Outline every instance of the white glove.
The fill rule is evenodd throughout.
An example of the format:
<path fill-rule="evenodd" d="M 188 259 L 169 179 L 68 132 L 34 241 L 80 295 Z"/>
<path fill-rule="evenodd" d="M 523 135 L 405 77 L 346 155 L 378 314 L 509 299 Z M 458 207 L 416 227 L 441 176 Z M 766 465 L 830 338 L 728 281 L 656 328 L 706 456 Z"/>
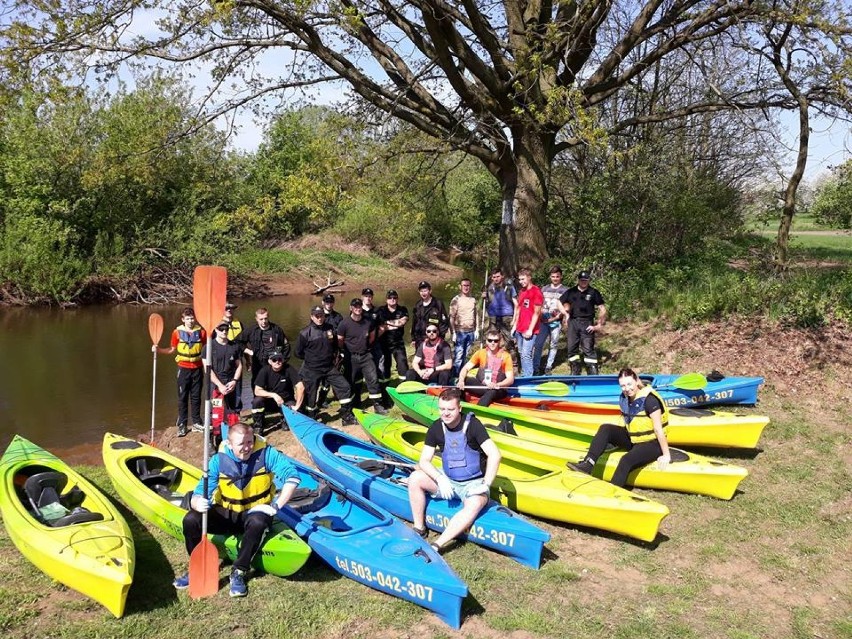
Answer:
<path fill-rule="evenodd" d="M 671 455 L 665 454 L 660 456 L 657 460 L 657 466 L 659 470 L 665 470 L 671 461 Z"/>
<path fill-rule="evenodd" d="M 490 486 L 484 480 L 468 488 L 467 493 L 468 496 L 483 495 L 488 495 L 490 491 Z"/>
<path fill-rule="evenodd" d="M 443 499 L 449 500 L 453 497 L 454 491 L 451 483 L 449 479 L 446 475 L 440 474 L 437 479 L 438 489 L 438 495 Z"/>
<path fill-rule="evenodd" d="M 478 340 L 479 338 L 479 329 L 475 329 L 474 334 L 474 341 Z"/>
<path fill-rule="evenodd" d="M 272 517 L 276 516 L 277 512 L 276 508 L 270 504 L 264 504 L 253 507 L 249 510 L 247 514 L 260 513 L 268 515 Z"/>
<path fill-rule="evenodd" d="M 195 496 L 192 500 L 192 505 L 193 509 L 200 513 L 206 513 L 210 508 L 210 500 L 199 496 Z"/>

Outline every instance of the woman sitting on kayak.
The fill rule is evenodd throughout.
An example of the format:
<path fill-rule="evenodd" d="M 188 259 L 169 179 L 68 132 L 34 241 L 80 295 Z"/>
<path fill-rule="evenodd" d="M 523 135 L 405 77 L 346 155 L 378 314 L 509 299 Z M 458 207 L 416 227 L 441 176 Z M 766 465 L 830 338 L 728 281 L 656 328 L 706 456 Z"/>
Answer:
<path fill-rule="evenodd" d="M 478 405 L 487 407 L 495 400 L 506 398 L 507 394 L 505 387 L 510 386 L 514 383 L 513 365 L 511 356 L 502 346 L 502 336 L 499 329 L 492 327 L 487 330 L 485 338 L 485 348 L 480 348 L 460 370 L 457 386 L 460 390 L 466 391 L 479 398 Z M 475 367 L 479 369 L 476 377 L 465 377 Z M 474 388 L 466 389 L 466 385 Z"/>
<path fill-rule="evenodd" d="M 567 466 L 576 471 L 591 474 L 597 460 L 610 443 L 629 452 L 620 460 L 610 482 L 617 486 L 624 487 L 630 472 L 634 469 L 656 460 L 660 469 L 664 469 L 671 461 L 666 435 L 666 430 L 668 423 L 668 410 L 663 399 L 649 386 L 645 387 L 631 368 L 622 368 L 618 374 L 618 381 L 622 391 L 619 402 L 624 423 L 624 427 L 613 424 L 602 424 L 596 433 L 585 458 L 579 463 L 568 462 Z"/>

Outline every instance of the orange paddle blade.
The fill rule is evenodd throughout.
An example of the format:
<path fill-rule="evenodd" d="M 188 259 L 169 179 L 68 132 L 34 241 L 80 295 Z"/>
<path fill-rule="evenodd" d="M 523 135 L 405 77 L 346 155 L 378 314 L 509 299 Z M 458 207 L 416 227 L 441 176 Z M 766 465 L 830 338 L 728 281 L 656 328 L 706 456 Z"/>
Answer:
<path fill-rule="evenodd" d="M 205 535 L 190 555 L 189 566 L 189 596 L 194 599 L 214 596 L 219 590 L 219 555 L 215 546 Z"/>
<path fill-rule="evenodd" d="M 152 313 L 148 319 L 148 331 L 153 345 L 158 345 L 162 336 L 164 325 L 162 316 L 157 313 Z"/>
<path fill-rule="evenodd" d="M 200 325 L 210 334 L 222 317 L 227 297 L 227 270 L 220 266 L 197 266 L 194 272 L 193 285 L 193 303 L 195 316 Z"/>

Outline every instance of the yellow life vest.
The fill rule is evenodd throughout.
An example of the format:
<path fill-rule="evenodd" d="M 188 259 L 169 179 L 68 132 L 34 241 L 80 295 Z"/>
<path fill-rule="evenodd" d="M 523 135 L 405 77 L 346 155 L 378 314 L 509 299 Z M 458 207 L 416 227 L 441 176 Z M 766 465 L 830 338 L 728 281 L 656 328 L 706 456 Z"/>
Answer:
<path fill-rule="evenodd" d="M 635 398 L 631 402 L 623 393 L 619 399 L 619 403 L 623 419 L 631 440 L 635 444 L 654 440 L 656 436 L 651 418 L 647 414 L 645 410 L 645 400 L 649 395 L 653 395 L 659 400 L 662 407 L 661 421 L 664 434 L 667 434 L 667 428 L 669 420 L 669 414 L 666 404 L 656 392 L 648 385 L 638 390 Z"/>
<path fill-rule="evenodd" d="M 235 319 L 230 322 L 230 326 L 227 335 L 227 339 L 230 341 L 235 341 L 238 335 L 242 332 L 243 328 L 242 323 L 238 320 Z"/>
<path fill-rule="evenodd" d="M 218 454 L 219 462 L 219 481 L 216 501 L 226 508 L 235 512 L 244 512 L 255 506 L 271 503 L 276 492 L 276 488 L 273 479 L 273 473 L 266 467 L 266 442 L 256 437 L 254 447 L 248 459 L 244 462 L 236 460 L 225 452 L 224 441 Z"/>
<path fill-rule="evenodd" d="M 194 325 L 192 329 L 188 329 L 182 324 L 175 329 L 178 334 L 178 342 L 176 352 L 175 361 L 179 363 L 183 362 L 194 363 L 201 362 L 204 345 L 201 338 L 202 329 L 198 324 Z"/>

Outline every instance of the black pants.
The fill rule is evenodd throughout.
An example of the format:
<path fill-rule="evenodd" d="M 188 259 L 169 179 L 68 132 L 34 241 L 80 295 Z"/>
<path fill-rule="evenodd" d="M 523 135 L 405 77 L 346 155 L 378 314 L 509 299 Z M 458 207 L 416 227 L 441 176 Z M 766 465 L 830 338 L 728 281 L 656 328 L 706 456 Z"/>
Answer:
<path fill-rule="evenodd" d="M 439 371 L 433 371 L 432 375 L 427 379 L 424 380 L 414 369 L 410 369 L 405 376 L 406 381 L 417 381 L 430 384 L 436 384 L 442 386 L 448 386 L 450 382 L 452 372 L 451 370 Z"/>
<path fill-rule="evenodd" d="M 259 548 L 266 531 L 271 525 L 272 517 L 262 513 L 253 513 L 249 515 L 234 512 L 221 506 L 213 506 L 208 512 L 208 533 L 225 535 L 232 534 L 237 535 L 242 534 L 237 556 L 233 564 L 234 568 L 245 571 L 249 570 L 252 559 Z M 182 524 L 187 553 L 191 554 L 201 540 L 201 532 L 202 514 L 194 510 L 190 510 L 184 518 Z"/>
<path fill-rule="evenodd" d="M 341 410 L 347 410 L 351 401 L 351 388 L 345 377 L 340 372 L 338 368 L 333 366 L 326 369 L 314 369 L 304 365 L 300 370 L 300 377 L 305 386 L 305 405 L 307 413 L 314 412 L 318 407 L 318 396 L 324 383 L 330 385 L 341 405 Z"/>
<path fill-rule="evenodd" d="M 593 320 L 576 318 L 569 321 L 567 331 L 567 358 L 568 362 L 580 362 L 580 353 L 582 353 L 585 364 L 598 364 L 597 355 L 595 349 L 595 333 L 586 331 L 587 327 L 593 325 Z"/>
<path fill-rule="evenodd" d="M 406 350 L 404 345 L 399 345 L 395 346 L 382 346 L 383 358 L 383 365 L 379 381 L 386 382 L 391 379 L 391 373 L 392 363 L 395 363 L 397 372 L 399 376 L 405 378 L 409 369 Z"/>
<path fill-rule="evenodd" d="M 597 460 L 610 444 L 628 451 L 621 459 L 610 482 L 616 486 L 623 487 L 626 483 L 629 473 L 634 469 L 652 462 L 662 455 L 662 450 L 657 438 L 649 441 L 633 444 L 625 427 L 612 424 L 602 424 L 596 433 L 591 443 L 587 456 L 591 460 Z"/>
<path fill-rule="evenodd" d="M 347 353 L 344 365 L 346 378 L 351 388 L 355 388 L 355 380 L 361 375 L 367 387 L 369 399 L 374 403 L 381 401 L 382 395 L 374 360 L 370 352 L 366 352 L 361 354 Z"/>
<path fill-rule="evenodd" d="M 505 398 L 508 394 L 506 390 L 502 388 L 498 389 L 472 388 L 473 387 L 484 386 L 483 382 L 473 377 L 465 377 L 465 391 L 479 398 L 478 403 L 479 406 L 487 407 L 494 401 Z"/>
<path fill-rule="evenodd" d="M 192 424 L 203 424 L 201 416 L 201 397 L 203 382 L 203 368 L 191 368 L 178 367 L 177 382 L 178 416 L 177 425 L 187 425 L 188 415 L 192 418 Z"/>

